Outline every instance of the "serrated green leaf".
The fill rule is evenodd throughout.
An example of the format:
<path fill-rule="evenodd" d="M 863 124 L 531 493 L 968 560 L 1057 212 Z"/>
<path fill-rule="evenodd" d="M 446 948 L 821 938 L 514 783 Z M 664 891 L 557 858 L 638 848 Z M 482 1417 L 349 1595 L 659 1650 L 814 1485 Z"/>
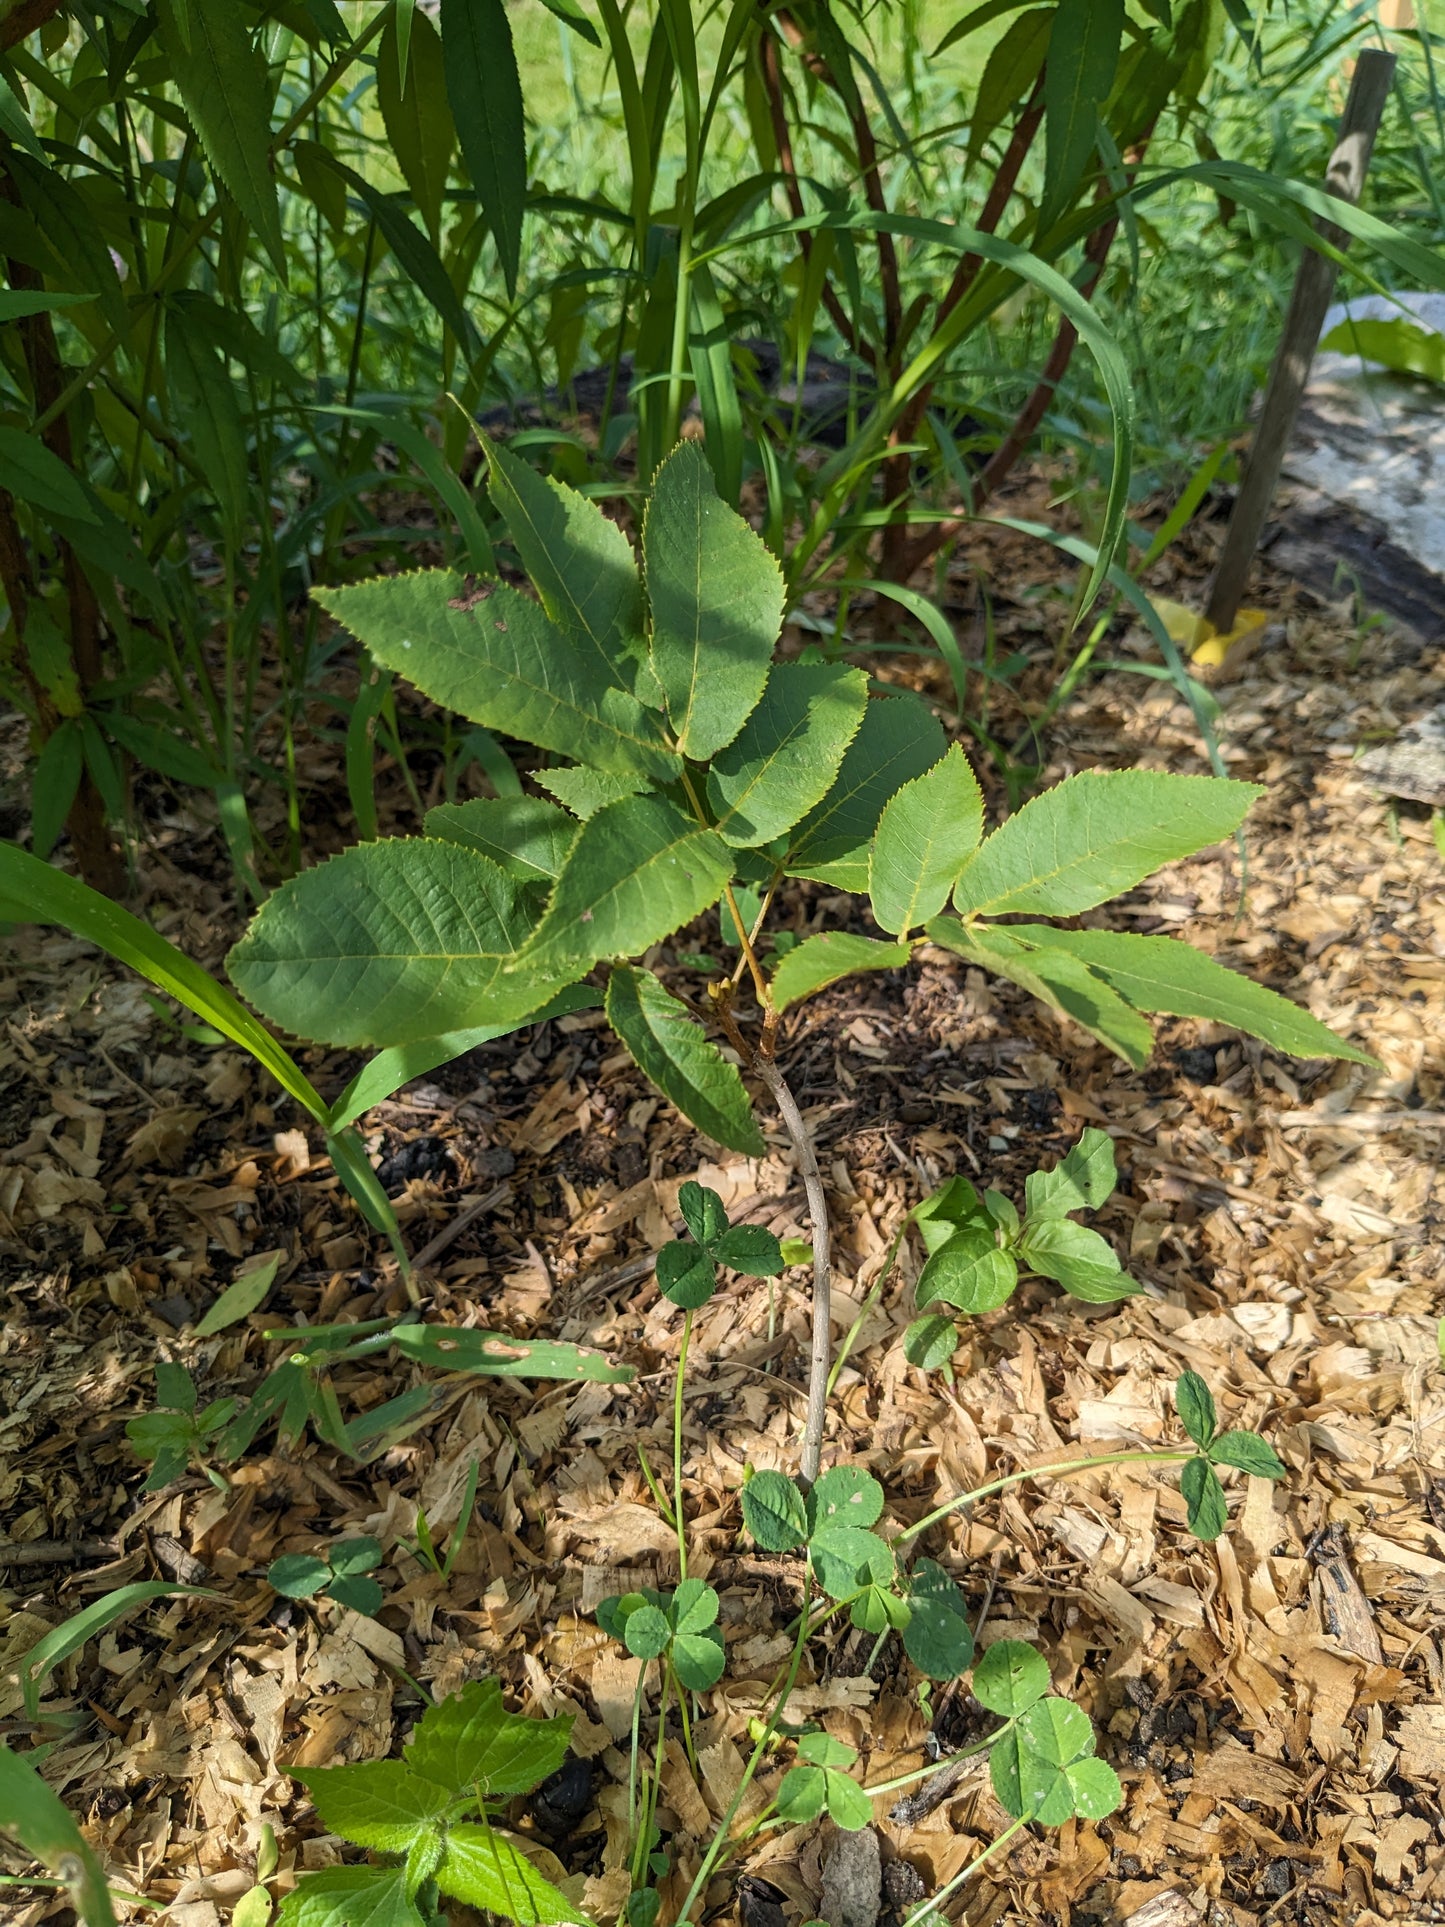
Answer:
<path fill-rule="evenodd" d="M 558 1769 L 565 1760 L 573 1721 L 570 1716 L 543 1720 L 511 1714 L 502 1707 L 500 1682 L 491 1678 L 467 1683 L 460 1692 L 431 1706 L 413 1731 L 405 1756 L 410 1768 L 454 1794 L 479 1785 L 488 1797 L 503 1797 L 531 1790 Z"/>
<path fill-rule="evenodd" d="M 982 968 L 1006 977 L 1052 1008 L 1088 1029 L 1133 1068 L 1142 1068 L 1152 1050 L 1153 1034 L 1148 1022 L 1102 979 L 1077 959 L 1061 951 L 1026 946 L 1017 939 L 1012 928 L 962 923 L 948 915 L 932 919 L 925 930 L 928 938 Z"/>
<path fill-rule="evenodd" d="M 908 1600 L 911 1615 L 903 1631 L 903 1644 L 908 1657 L 919 1670 L 933 1679 L 950 1679 L 960 1676 L 972 1664 L 974 1645 L 962 1594 L 950 1575 L 934 1561 L 919 1558 L 910 1574 Z"/>
<path fill-rule="evenodd" d="M 765 1278 L 777 1276 L 786 1268 L 780 1244 L 775 1235 L 764 1227 L 748 1224 L 741 1224 L 729 1228 L 716 1240 L 711 1253 L 719 1263 L 746 1276 Z"/>
<path fill-rule="evenodd" d="M 643 628 L 641 590 L 633 551 L 623 531 L 594 502 L 563 483 L 541 475 L 503 443 L 486 442 L 489 481 L 493 498 L 506 520 L 514 545 L 551 621 L 577 641 L 598 679 L 631 691 L 637 666 L 627 652 L 639 644 Z"/>
<path fill-rule="evenodd" d="M 1191 1534 L 1205 1542 L 1212 1542 L 1224 1532 L 1228 1523 L 1227 1505 L 1223 1489 L 1211 1464 L 1202 1456 L 1185 1461 L 1181 1469 L 1181 1490 L 1186 1501 L 1188 1525 Z"/>
<path fill-rule="evenodd" d="M 1113 1141 L 1108 1133 L 1090 1127 L 1083 1132 L 1079 1140 L 1053 1170 L 1032 1172 L 1025 1181 L 1026 1213 L 1031 1223 L 1060 1218 L 1077 1209 L 1098 1209 L 1112 1195 L 1118 1181 Z"/>
<path fill-rule="evenodd" d="M 607 805 L 631 795 L 648 793 L 649 785 L 639 777 L 626 776 L 579 765 L 535 773 L 534 780 L 556 797 L 573 818 L 586 821 Z"/>
<path fill-rule="evenodd" d="M 695 1310 L 709 1302 L 716 1289 L 716 1269 L 707 1251 L 689 1240 L 678 1240 L 658 1250 L 655 1266 L 659 1291 L 671 1302 L 684 1310 Z"/>
<path fill-rule="evenodd" d="M 483 855 L 522 882 L 547 883 L 559 875 L 578 832 L 575 820 L 563 809 L 532 796 L 475 799 L 462 804 L 440 805 L 428 811 L 424 823 L 424 837 L 456 844 Z"/>
<path fill-rule="evenodd" d="M 306 1787 L 324 1828 L 356 1843 L 387 1852 L 403 1852 L 421 1829 L 444 1814 L 449 1801 L 449 1789 L 397 1760 L 380 1760 L 327 1768 L 289 1768 L 289 1772 Z"/>
<path fill-rule="evenodd" d="M 1111 91 L 1118 64 L 1125 19 L 1124 0 L 1063 0 L 1055 7 L 1044 68 L 1045 149 L 1044 178 L 1038 221 L 1041 234 L 1065 212 L 1090 168 L 1097 140 L 1100 112 Z"/>
<path fill-rule="evenodd" d="M 1121 1268 L 1115 1251 L 1099 1233 L 1062 1217 L 1028 1227 L 1016 1248 L 1020 1260 L 1026 1267 L 1061 1284 L 1072 1295 L 1090 1303 L 1107 1303 L 1140 1293 L 1141 1286 Z"/>
<path fill-rule="evenodd" d="M 770 841 L 792 828 L 830 790 L 849 744 L 860 728 L 867 702 L 867 679 L 863 672 L 840 665 L 785 662 L 774 665 L 761 698 L 734 740 L 713 758 L 707 781 L 707 794 L 719 834 L 732 846 L 751 847 Z"/>
<path fill-rule="evenodd" d="M 785 589 L 779 565 L 762 540 L 717 494 L 704 449 L 694 442 L 683 442 L 665 459 L 656 473 L 644 520 L 643 551 L 652 623 L 651 661 L 680 751 L 691 759 L 704 762 L 731 743 L 761 698 L 781 623 Z"/>
<path fill-rule="evenodd" d="M 1223 840 L 1236 830 L 1262 787 L 1228 780 L 1134 770 L 1081 772 L 1026 804 L 986 841 L 964 871 L 954 895 L 955 906 L 966 916 L 1016 914 L 1073 915 L 1116 896 L 1165 864 Z"/>
<path fill-rule="evenodd" d="M 1328 1057 L 1373 1064 L 1370 1054 L 1344 1040 L 1290 1000 L 1228 968 L 1179 939 L 1088 930 L 1063 930 L 1031 925 L 1013 925 L 1009 933 L 1015 939 L 1063 950 L 1088 966 L 1137 1010 L 1217 1021 L 1243 1031 L 1297 1057 Z"/>
<path fill-rule="evenodd" d="M 270 165 L 270 102 L 263 70 L 252 46 L 245 15 L 228 0 L 158 0 L 158 15 L 167 76 L 175 85 L 209 162 L 262 243 L 283 282 L 288 274 L 276 186 Z"/>
<path fill-rule="evenodd" d="M 795 1483 L 780 1472 L 764 1471 L 756 1474 L 743 1485 L 741 1503 L 745 1526 L 758 1545 L 766 1551 L 788 1552 L 804 1544 L 808 1536 L 808 1524 L 803 1496 Z"/>
<path fill-rule="evenodd" d="M 594 644 L 558 627 L 535 601 L 508 586 L 484 584 L 469 596 L 464 578 L 444 569 L 374 579 L 348 587 L 315 591 L 315 599 L 367 647 L 377 662 L 407 677 L 434 700 L 488 727 L 613 773 L 666 782 L 677 774 L 680 759 L 664 743 L 658 718 L 613 679 Z"/>
<path fill-rule="evenodd" d="M 1042 1655 L 1034 1648 L 1020 1641 L 1002 1640 L 991 1644 L 977 1661 L 972 1676 L 972 1692 L 981 1704 L 1002 1717 L 1015 1719 L 1048 1693 L 1050 1682 L 1049 1668 Z"/>
<path fill-rule="evenodd" d="M 1012 1256 L 998 1247 L 991 1224 L 987 1230 L 962 1229 L 928 1259 L 915 1286 L 915 1300 L 920 1311 L 938 1301 L 973 1316 L 997 1309 L 1011 1297 L 1017 1283 L 1017 1266 Z"/>
<path fill-rule="evenodd" d="M 878 1480 L 858 1466 L 837 1466 L 823 1473 L 808 1496 L 807 1506 L 811 1532 L 835 1523 L 866 1529 L 871 1528 L 881 1516 L 884 1506 L 884 1491 Z"/>
<path fill-rule="evenodd" d="M 860 726 L 825 797 L 791 833 L 787 873 L 828 882 L 861 894 L 868 889 L 869 846 L 885 806 L 902 785 L 932 768 L 944 755 L 948 744 L 938 720 L 922 701 L 912 696 L 870 698 Z"/>
<path fill-rule="evenodd" d="M 267 1571 L 267 1581 L 278 1594 L 286 1597 L 304 1599 L 316 1596 L 327 1586 L 332 1575 L 328 1563 L 315 1555 L 296 1553 L 283 1555 L 272 1562 Z"/>
<path fill-rule="evenodd" d="M 442 203 L 457 133 L 448 99 L 446 62 L 441 39 L 429 15 L 412 7 L 403 15 L 393 11 L 384 30 L 377 60 L 376 96 L 391 151 L 434 241 L 439 240 Z"/>
<path fill-rule="evenodd" d="M 586 1927 L 586 1916 L 545 1878 L 510 1839 L 484 1825 L 465 1824 L 448 1828 L 445 1850 L 434 1876 L 441 1891 L 474 1907 L 493 1912 L 524 1927 L 550 1927 L 554 1923 L 578 1923 Z"/>
<path fill-rule="evenodd" d="M 894 1554 L 884 1541 L 875 1534 L 859 1527 L 830 1520 L 818 1526 L 809 1538 L 809 1559 L 819 1583 L 831 1599 L 847 1599 L 866 1584 L 886 1588 L 892 1584 L 895 1570 Z"/>
<path fill-rule="evenodd" d="M 516 290 L 527 187 L 527 150 L 522 91 L 515 51 L 503 0 L 441 0 L 439 11 L 448 92 L 464 160 L 493 235 L 509 297 Z"/>
<path fill-rule="evenodd" d="M 889 943 L 845 932 L 825 932 L 810 936 L 784 954 L 774 970 L 771 986 L 774 1003 L 780 1011 L 830 984 L 857 971 L 902 968 L 910 962 L 911 946 L 903 943 Z"/>
<path fill-rule="evenodd" d="M 717 900 L 732 871 L 732 855 L 716 835 L 695 825 L 663 797 L 632 797 L 606 807 L 583 826 L 532 941 L 511 967 L 533 981 L 545 978 L 556 984 L 581 974 L 600 958 L 634 956 L 665 938 Z"/>
<path fill-rule="evenodd" d="M 1188 1436 L 1202 1449 L 1208 1448 L 1217 1431 L 1217 1414 L 1212 1394 L 1206 1381 L 1194 1371 L 1186 1371 L 1175 1380 L 1175 1401 L 1180 1420 Z"/>
<path fill-rule="evenodd" d="M 263 1013 L 287 1029 L 333 1044 L 396 1046 L 482 1023 L 518 1021 L 559 989 L 562 980 L 505 973 L 536 931 L 537 905 L 531 889 L 474 851 L 446 842 L 418 839 L 360 844 L 285 883 L 269 898 L 226 960 L 237 988 Z M 579 964 L 569 974 L 580 977 L 588 966 Z"/>
<path fill-rule="evenodd" d="M 422 1915 L 406 1891 L 406 1868 L 338 1867 L 317 1872 L 303 1873 L 294 1888 L 282 1898 L 275 1927 L 427 1927 Z"/>
<path fill-rule="evenodd" d="M 895 934 L 907 932 L 927 922 L 943 908 L 964 867 L 978 845 L 983 824 L 983 796 L 964 749 L 955 743 L 935 767 L 899 789 L 883 810 L 872 845 L 870 863 L 870 895 L 874 917 L 883 929 Z"/>
<path fill-rule="evenodd" d="M 958 1330 L 953 1318 L 940 1314 L 936 1314 L 913 1321 L 905 1330 L 903 1344 L 904 1353 L 909 1363 L 923 1370 L 938 1370 L 951 1359 L 958 1347 Z"/>
<path fill-rule="evenodd" d="M 751 1156 L 762 1156 L 766 1148 L 738 1068 L 726 1059 L 682 1003 L 671 995 L 651 972 L 619 964 L 610 973 L 605 1006 L 611 1026 L 642 1071 L 699 1131 L 730 1148 Z"/>
<path fill-rule="evenodd" d="M 1270 1445 L 1256 1433 L 1243 1430 L 1230 1430 L 1215 1438 L 1209 1446 L 1209 1457 L 1215 1464 L 1225 1464 L 1255 1476 L 1277 1480 L 1284 1477 L 1287 1469 Z"/>

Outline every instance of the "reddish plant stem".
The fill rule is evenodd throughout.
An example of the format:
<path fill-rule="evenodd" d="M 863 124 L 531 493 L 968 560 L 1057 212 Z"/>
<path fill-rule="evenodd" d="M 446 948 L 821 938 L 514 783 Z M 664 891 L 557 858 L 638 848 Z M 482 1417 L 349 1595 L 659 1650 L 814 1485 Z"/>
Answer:
<path fill-rule="evenodd" d="M 19 4 L 0 23 L 0 51 L 7 50 L 43 26 L 59 12 L 62 0 L 21 0 Z"/>

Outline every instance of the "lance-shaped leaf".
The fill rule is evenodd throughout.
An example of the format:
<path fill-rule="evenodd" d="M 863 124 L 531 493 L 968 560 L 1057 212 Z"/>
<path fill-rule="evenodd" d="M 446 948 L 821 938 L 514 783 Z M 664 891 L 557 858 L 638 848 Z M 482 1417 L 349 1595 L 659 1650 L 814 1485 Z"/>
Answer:
<path fill-rule="evenodd" d="M 783 575 L 773 554 L 742 518 L 719 498 L 705 453 L 699 443 L 682 442 L 658 469 L 644 520 L 643 550 L 652 626 L 651 661 L 680 751 L 692 759 L 705 762 L 732 741 L 761 697 L 780 628 L 784 599 Z"/>
<path fill-rule="evenodd" d="M 1044 181 L 1038 219 L 1040 234 L 1060 217 L 1079 188 L 1094 155 L 1100 111 L 1110 92 L 1118 65 L 1125 20 L 1124 0 L 1061 0 L 1055 9 L 1044 69 L 1045 147 Z"/>
<path fill-rule="evenodd" d="M 114 1927 L 115 1917 L 102 1866 L 60 1797 L 43 1780 L 30 1761 L 0 1745 L 0 1830 L 17 1840 L 25 1851 L 61 1877 L 69 1888 L 70 1900 L 87 1927 Z"/>
<path fill-rule="evenodd" d="M 788 873 L 813 878 L 861 893 L 868 889 L 870 844 L 884 808 L 900 787 L 935 766 L 948 746 L 938 720 L 920 699 L 910 696 L 872 698 L 829 792 L 791 834 Z"/>
<path fill-rule="evenodd" d="M 909 963 L 912 951 L 907 943 L 887 943 L 846 932 L 824 932 L 809 937 L 782 956 L 775 970 L 771 986 L 774 1002 L 779 1011 L 833 982 L 859 971 L 901 968 Z"/>
<path fill-rule="evenodd" d="M 1147 1062 L 1154 1038 L 1148 1022 L 1082 962 L 1061 952 L 1024 948 L 1011 929 L 962 924 L 945 914 L 930 921 L 926 933 L 931 940 L 1025 988 L 1050 1007 L 1084 1026 L 1135 1069 Z"/>
<path fill-rule="evenodd" d="M 732 854 L 713 832 L 699 827 L 663 797 L 642 796 L 623 799 L 599 811 L 581 829 L 532 943 L 510 968 L 557 984 L 580 975 L 601 958 L 634 956 L 675 931 L 717 900 L 732 870 Z"/>
<path fill-rule="evenodd" d="M 317 592 L 317 600 L 386 666 L 404 675 L 437 702 L 489 727 L 620 774 L 667 780 L 678 772 L 679 760 L 663 743 L 658 718 L 609 677 L 594 645 L 558 628 L 537 603 L 507 586 L 484 585 L 469 596 L 461 576 L 440 570 L 418 572 Z"/>
<path fill-rule="evenodd" d="M 926 922 L 942 910 L 956 881 L 979 843 L 983 821 L 983 796 L 962 746 L 955 743 L 936 766 L 900 789 L 883 810 L 872 845 L 870 868 L 870 893 L 874 918 L 887 932 L 904 933 Z"/>
<path fill-rule="evenodd" d="M 445 1850 L 434 1875 L 441 1892 L 516 1923 L 518 1927 L 550 1927 L 551 1923 L 583 1923 L 587 1917 L 538 1871 L 512 1840 L 485 1825 L 455 1825 L 447 1831 Z"/>
<path fill-rule="evenodd" d="M 269 162 L 270 101 L 263 69 L 252 47 L 246 14 L 229 0 L 160 0 L 159 19 L 167 75 L 179 90 L 185 111 L 215 172 L 261 240 L 283 281 L 287 271 L 276 186 Z"/>
<path fill-rule="evenodd" d="M 515 50 L 503 0 L 441 0 L 439 15 L 449 96 L 465 163 L 492 230 L 509 295 L 515 292 L 520 260 L 522 222 L 526 199 L 527 151 L 522 92 Z"/>
<path fill-rule="evenodd" d="M 761 699 L 735 739 L 713 759 L 706 789 L 719 834 L 734 846 L 753 847 L 787 832 L 824 797 L 837 776 L 847 748 L 860 727 L 867 703 L 867 679 L 862 671 L 835 664 L 775 664 Z"/>
<path fill-rule="evenodd" d="M 546 1001 L 564 980 L 503 973 L 536 927 L 536 893 L 481 855 L 448 842 L 417 839 L 361 844 L 284 884 L 269 898 L 228 958 L 228 971 L 240 992 L 273 1021 L 298 1034 L 341 1045 L 399 1045 L 482 1024 L 517 1021 Z"/>
<path fill-rule="evenodd" d="M 515 796 L 439 805 L 426 813 L 424 835 L 467 847 L 489 858 L 520 881 L 545 883 L 559 876 L 577 832 L 577 823 L 566 811 L 537 797 Z"/>
<path fill-rule="evenodd" d="M 1214 1020 L 1243 1031 L 1297 1057 L 1334 1057 L 1372 1065 L 1375 1060 L 1285 997 L 1233 971 L 1179 939 L 1088 930 L 1055 929 L 1048 926 L 1011 925 L 1011 938 L 1066 952 L 1088 966 L 1139 1011 Z"/>
<path fill-rule="evenodd" d="M 640 777 L 619 775 L 578 765 L 534 773 L 534 780 L 558 799 L 574 819 L 585 821 L 609 804 L 629 795 L 646 793 L 649 787 Z"/>
<path fill-rule="evenodd" d="M 1161 866 L 1225 839 L 1237 829 L 1262 786 L 1221 779 L 1132 770 L 1082 772 L 1033 799 L 986 839 L 964 871 L 954 895 L 955 906 L 966 915 L 1035 914 L 1066 917 L 1095 906 L 1129 888 Z"/>
<path fill-rule="evenodd" d="M 565 1342 L 521 1339 L 477 1328 L 459 1328 L 426 1324 L 399 1325 L 390 1336 L 395 1348 L 413 1361 L 433 1369 L 493 1376 L 583 1380 L 599 1383 L 621 1383 L 632 1379 L 632 1368 L 612 1365 L 604 1353 Z"/>
<path fill-rule="evenodd" d="M 670 994 L 651 972 L 620 965 L 611 971 L 605 1005 L 609 1022 L 641 1070 L 700 1131 L 731 1149 L 753 1156 L 763 1156 L 765 1147 L 738 1069 L 728 1062 L 681 1002 Z"/>
<path fill-rule="evenodd" d="M 627 647 L 640 648 L 643 624 L 641 591 L 633 551 L 623 531 L 593 502 L 566 485 L 542 476 L 503 444 L 487 442 L 489 484 L 495 504 L 505 517 L 514 545 L 550 619 L 575 639 L 599 676 L 621 688 L 632 689 L 637 664 L 626 655 Z"/>

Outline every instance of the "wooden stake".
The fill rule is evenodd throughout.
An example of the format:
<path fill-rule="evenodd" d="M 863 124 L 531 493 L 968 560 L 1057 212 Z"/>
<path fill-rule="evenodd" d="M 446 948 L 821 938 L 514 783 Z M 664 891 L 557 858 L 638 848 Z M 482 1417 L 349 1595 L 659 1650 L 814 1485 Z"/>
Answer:
<path fill-rule="evenodd" d="M 1277 355 L 1271 373 L 1245 475 L 1234 505 L 1205 616 L 1216 634 L 1225 634 L 1233 627 L 1249 572 L 1274 496 L 1338 273 L 1335 262 L 1311 248 L 1306 251 L 1299 265 Z M 1358 57 L 1336 144 L 1324 182 L 1327 192 L 1353 205 L 1360 197 L 1396 64 L 1396 54 L 1369 48 Z M 1330 222 L 1316 223 L 1322 238 L 1337 247 L 1348 247 L 1348 236 Z"/>

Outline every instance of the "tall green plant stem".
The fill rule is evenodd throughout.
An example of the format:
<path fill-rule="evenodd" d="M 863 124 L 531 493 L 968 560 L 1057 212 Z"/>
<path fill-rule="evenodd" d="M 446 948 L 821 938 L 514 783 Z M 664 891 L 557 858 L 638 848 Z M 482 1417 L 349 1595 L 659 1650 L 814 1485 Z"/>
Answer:
<path fill-rule="evenodd" d="M 949 1515 L 982 1499 L 1032 1479 L 1061 1477 L 1084 1471 L 1124 1464 L 1176 1463 L 1198 1456 L 1193 1446 L 1186 1448 L 1171 1448 L 1158 1451 L 1133 1451 L 1102 1455 L 1032 1467 L 1003 1477 L 958 1496 L 937 1507 L 891 1542 L 895 1546 L 906 1544 Z"/>
<path fill-rule="evenodd" d="M 686 1534 L 683 1506 L 683 1443 L 684 1381 L 693 1320 L 693 1310 L 686 1309 L 674 1386 L 673 1439 L 673 1473 L 674 1513 L 678 1547 L 680 1584 L 687 1576 L 687 1557 Z"/>
<path fill-rule="evenodd" d="M 809 1631 L 811 1576 L 805 1576 L 804 1593 L 797 1634 L 783 1685 L 762 1733 L 758 1738 L 730 1804 L 720 1820 L 711 1842 L 677 1915 L 676 1927 L 685 1927 L 693 1907 L 703 1892 L 714 1868 L 726 1849 L 730 1827 L 767 1751 L 797 1679 Z"/>

